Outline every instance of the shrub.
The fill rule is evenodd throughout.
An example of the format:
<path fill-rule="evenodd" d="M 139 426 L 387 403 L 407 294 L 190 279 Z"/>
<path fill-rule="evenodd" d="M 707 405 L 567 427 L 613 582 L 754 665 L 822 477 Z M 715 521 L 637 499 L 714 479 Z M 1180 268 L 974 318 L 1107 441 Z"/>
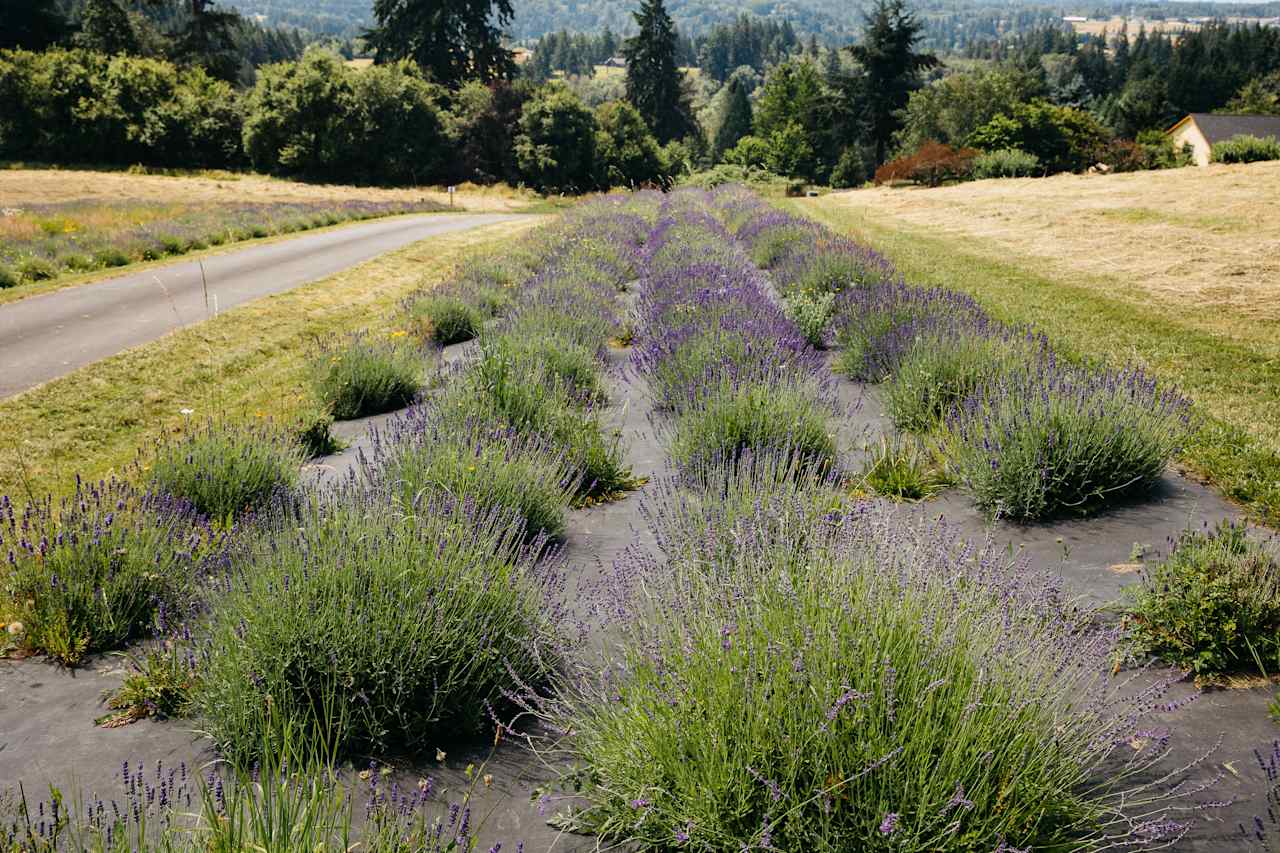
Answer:
<path fill-rule="evenodd" d="M 968 397 L 995 377 L 999 372 L 1015 364 L 1017 349 L 1012 341 L 961 328 L 949 328 L 920 336 L 911 346 L 883 385 L 885 409 L 897 428 L 917 432 L 926 432 L 935 428 L 956 403 Z M 1033 354 L 1028 346 L 1022 361 Z"/>
<path fill-rule="evenodd" d="M 855 145 L 844 149 L 831 173 L 830 184 L 833 188 L 852 188 L 860 186 L 868 179 L 868 172 L 866 158 L 860 148 Z"/>
<path fill-rule="evenodd" d="M 422 500 L 439 493 L 474 502 L 481 511 L 515 511 L 524 523 L 527 537 L 561 538 L 565 530 L 565 513 L 578 490 L 580 476 L 562 450 L 538 436 L 521 434 L 509 428 L 496 427 L 482 419 L 462 420 L 443 410 L 449 401 L 440 406 L 421 405 L 391 426 L 372 456 L 370 476 L 393 490 L 407 513 Z"/>
<path fill-rule="evenodd" d="M 812 246 L 815 236 L 811 227 L 799 222 L 778 227 L 769 228 L 759 233 L 751 242 L 750 256 L 753 263 L 763 269 L 769 269 L 794 251 L 805 249 Z"/>
<path fill-rule="evenodd" d="M 799 291 L 786 298 L 786 311 L 788 316 L 808 343 L 815 347 L 822 348 L 826 342 L 826 331 L 834 314 L 835 298 L 837 294 L 830 292 L 820 292 Z"/>
<path fill-rule="evenodd" d="M 340 348 L 321 347 L 312 359 L 312 380 L 317 396 L 337 420 L 348 420 L 403 408 L 412 402 L 422 388 L 425 356 L 417 347 L 401 339 L 375 340 L 366 335 L 354 335 Z"/>
<path fill-rule="evenodd" d="M 0 290 L 18 286 L 22 282 L 17 274 L 7 266 L 0 265 Z"/>
<path fill-rule="evenodd" d="M 1280 139 L 1268 137 L 1264 138 L 1241 134 L 1213 145 L 1211 151 L 1211 158 L 1213 162 L 1228 164 L 1280 160 Z"/>
<path fill-rule="evenodd" d="M 1064 850 L 1154 828 L 1112 824 L 1125 778 L 1164 755 L 1163 740 L 1136 741 L 1144 699 L 1113 697 L 1099 680 L 1113 646 L 1108 634 L 1089 627 L 1088 615 L 1070 616 L 1049 577 L 1035 576 L 994 547 L 969 549 L 938 527 L 904 527 L 901 518 L 866 506 L 810 524 L 808 506 L 784 499 L 762 500 L 744 519 L 703 523 L 700 539 L 679 538 L 664 560 L 628 561 L 617 573 L 631 619 L 620 620 L 619 659 L 604 667 L 589 656 L 542 708 L 553 730 L 575 733 L 560 744 L 583 772 L 585 805 L 563 820 L 574 828 L 657 848 L 680 845 L 710 849 L 849 850 L 995 850 L 1001 845 Z M 1178 825 L 1157 830 L 1166 839 L 1184 830 Z M 802 542 L 787 534 L 797 528 L 808 535 Z"/>
<path fill-rule="evenodd" d="M 98 266 L 105 268 L 113 268 L 127 265 L 130 261 L 129 257 L 123 251 L 113 248 L 107 248 L 95 251 L 93 255 L 94 261 Z"/>
<path fill-rule="evenodd" d="M 755 455 L 774 453 L 795 457 L 822 470 L 835 464 L 836 446 L 828 430 L 827 418 L 820 405 L 815 406 L 816 390 L 803 380 L 758 381 L 739 385 L 727 377 L 716 386 L 704 388 L 701 407 L 692 407 L 681 415 L 675 423 L 671 444 L 671 456 L 679 465 L 693 467 L 724 459 L 735 460 L 747 451 Z"/>
<path fill-rule="evenodd" d="M 286 429 L 291 438 L 301 449 L 305 459 L 312 459 L 337 453 L 344 445 L 332 432 L 335 417 L 321 404 L 304 404 L 289 415 L 285 422 Z"/>
<path fill-rule="evenodd" d="M 90 257 L 79 254 L 65 255 L 61 260 L 64 266 L 69 270 L 75 272 L 84 272 L 94 269 L 94 262 Z"/>
<path fill-rule="evenodd" d="M 867 463 L 861 475 L 861 485 L 874 494 L 900 501 L 916 501 L 931 498 L 952 482 L 930 453 L 918 441 L 908 437 L 896 436 L 892 439 L 882 436 L 879 443 L 869 448 Z"/>
<path fill-rule="evenodd" d="M 973 160 L 972 176 L 976 179 L 1031 177 L 1040 173 L 1039 159 L 1036 155 L 1016 149 L 1000 149 L 980 153 Z"/>
<path fill-rule="evenodd" d="M 17 265 L 17 272 L 22 279 L 31 282 L 50 280 L 56 277 L 58 273 L 57 267 L 47 259 L 33 256 L 22 259 Z"/>
<path fill-rule="evenodd" d="M 409 315 L 420 330 L 423 337 L 441 346 L 445 346 L 470 340 L 478 335 L 483 321 L 477 309 L 459 297 L 445 294 L 426 294 L 414 300 L 409 307 Z"/>
<path fill-rule="evenodd" d="M 1044 172 L 1078 171 L 1096 163 L 1110 134 L 1088 111 L 1037 100 L 1014 103 L 1008 112 L 996 115 L 969 135 L 966 144 L 984 151 L 1015 149 L 1029 152 L 1037 157 Z"/>
<path fill-rule="evenodd" d="M 889 280 L 892 275 L 892 266 L 884 257 L 875 252 L 842 240 L 833 243 L 821 238 L 809 245 L 809 251 L 791 253 L 775 268 L 774 279 L 787 294 L 797 291 L 815 294 L 824 293 L 837 294 L 847 289 Z"/>
<path fill-rule="evenodd" d="M 1112 501 L 1147 491 L 1157 482 L 1189 436 L 1189 401 L 1175 392 L 1161 388 L 1141 370 L 1095 371 L 1063 367 L 1046 358 L 999 376 L 951 410 L 946 425 L 956 471 L 984 509 L 997 516 L 1028 520 L 1068 513 L 1086 514 Z"/>
<path fill-rule="evenodd" d="M 296 512 L 282 512 L 269 528 L 272 547 L 258 550 L 211 614 L 209 647 L 194 700 L 215 742 L 231 756 L 243 759 L 282 743 L 290 730 L 334 755 L 365 755 L 393 750 L 409 752 L 490 731 L 511 690 L 543 682 L 552 664 L 542 654 L 551 625 L 540 589 L 553 576 L 547 566 L 535 566 L 536 552 L 522 545 L 522 522 L 508 511 L 482 509 L 464 499 L 437 492 L 396 510 L 379 495 L 310 501 Z"/>
<path fill-rule="evenodd" d="M 934 188 L 949 180 L 963 180 L 970 176 L 974 159 L 978 154 L 977 150 L 966 148 L 956 149 L 946 144 L 932 141 L 925 143 L 914 153 L 886 163 L 876 170 L 874 180 L 877 185 L 906 180 Z"/>
<path fill-rule="evenodd" d="M 204 428 L 188 429 L 181 436 L 159 445 L 149 469 L 149 482 L 159 491 L 187 501 L 200 513 L 215 522 L 226 523 L 246 511 L 260 506 L 273 495 L 297 486 L 303 451 L 286 433 L 268 426 L 262 427 L 239 426 L 210 422 Z"/>
<path fill-rule="evenodd" d="M 1280 658 L 1280 563 L 1259 543 L 1250 538 L 1245 527 L 1223 522 L 1213 530 L 1182 532 L 1167 560 L 1144 572 L 1140 585 L 1127 591 L 1130 608 L 1126 619 L 1132 649 L 1144 654 L 1154 654 L 1205 679 L 1265 667 Z"/>
<path fill-rule="evenodd" d="M 26 648 L 46 654 L 67 666 L 81 662 L 86 655 L 115 648 L 149 634 L 158 611 L 175 610 L 194 596 L 198 565 L 218 540 L 209 530 L 198 525 L 191 509 L 180 501 L 143 493 L 115 480 L 88 486 L 77 481 L 77 493 L 55 508 L 50 501 L 29 505 L 16 517 L 8 498 L 0 499 L 0 548 L 10 555 L 4 590 L 25 630 L 20 641 Z"/>

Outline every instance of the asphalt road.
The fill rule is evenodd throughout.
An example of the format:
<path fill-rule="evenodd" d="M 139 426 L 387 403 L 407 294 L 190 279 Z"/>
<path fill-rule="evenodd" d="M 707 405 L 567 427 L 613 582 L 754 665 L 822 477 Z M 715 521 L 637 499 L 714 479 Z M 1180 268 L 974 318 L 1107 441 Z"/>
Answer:
<path fill-rule="evenodd" d="M 208 299 L 197 261 L 176 262 L 104 281 L 63 289 L 0 306 L 0 400 L 129 348 L 155 340 L 176 329 L 206 320 L 213 314 L 266 295 L 282 292 L 327 276 L 422 239 L 513 219 L 518 215 L 494 214 L 456 215 L 437 214 L 376 220 L 217 254 L 203 259 Z"/>

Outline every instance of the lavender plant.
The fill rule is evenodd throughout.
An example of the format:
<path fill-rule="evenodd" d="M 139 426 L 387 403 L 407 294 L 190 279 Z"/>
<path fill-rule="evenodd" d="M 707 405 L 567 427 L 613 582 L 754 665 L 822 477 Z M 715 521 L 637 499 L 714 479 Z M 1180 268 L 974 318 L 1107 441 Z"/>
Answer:
<path fill-rule="evenodd" d="M 545 599 L 544 590 L 555 583 L 555 560 L 536 558 L 544 550 L 538 540 L 525 545 L 523 518 L 505 507 L 490 508 L 462 494 L 426 492 L 411 505 L 396 504 L 377 492 L 352 493 L 282 508 L 269 525 L 264 543 L 229 584 L 212 611 L 194 700 L 212 738 L 227 755 L 250 758 L 267 743 L 278 748 L 291 730 L 336 756 L 422 749 L 445 739 L 491 733 L 507 693 L 519 682 L 541 683 L 555 663 L 542 652 L 555 623 L 555 609 Z"/>
<path fill-rule="evenodd" d="M 614 659 L 604 665 L 581 654 L 555 697 L 529 703 L 558 731 L 574 732 L 561 746 L 583 769 L 585 808 L 567 817 L 568 825 L 650 849 L 894 850 L 1101 849 L 1121 839 L 1135 847 L 1166 843 L 1187 829 L 1143 775 L 1167 753 L 1167 737 L 1138 737 L 1142 709 L 1160 704 L 1160 687 L 1130 697 L 1107 684 L 1103 674 L 1115 639 L 1063 605 L 1054 583 L 989 547 L 975 549 L 936 525 L 916 527 L 867 504 L 814 521 L 810 501 L 786 496 L 757 499 L 752 514 L 735 509 L 707 524 L 715 496 L 703 494 L 698 517 L 675 525 L 698 535 L 659 536 L 666 559 L 631 558 L 619 565 L 615 585 L 632 591 L 631 606 Z M 1160 781 L 1186 792 L 1195 784 L 1157 773 Z M 768 534 L 797 526 L 809 532 L 806 539 Z"/>
<path fill-rule="evenodd" d="M 187 502 L 200 514 L 219 524 L 228 523 L 245 512 L 261 505 L 278 492 L 292 489 L 297 485 L 302 459 L 302 450 L 286 433 L 271 426 L 236 425 L 211 421 L 202 428 L 188 428 L 177 438 L 160 442 L 150 463 L 143 466 L 150 486 L 157 491 Z"/>
<path fill-rule="evenodd" d="M 7 571 L 4 577 L 4 610 L 13 614 L 12 622 L 23 626 L 17 642 L 31 651 L 43 653 L 63 664 L 76 665 L 90 654 L 116 648 L 149 634 L 158 610 L 176 607 L 195 596 L 200 566 L 216 557 L 222 537 L 201 523 L 187 503 L 164 496 L 143 492 L 115 479 L 88 485 L 77 480 L 76 493 L 56 506 L 49 500 L 28 505 L 18 513 L 8 497 L 0 498 L 0 552 L 7 553 Z"/>
<path fill-rule="evenodd" d="M 339 347 L 322 345 L 312 357 L 311 378 L 316 395 L 328 408 L 333 417 L 339 420 L 348 420 L 403 408 L 413 401 L 422 388 L 427 354 L 403 338 L 403 333 L 393 333 L 389 339 L 379 340 L 364 334 L 353 335 Z"/>
<path fill-rule="evenodd" d="M 1140 369 L 1094 371 L 1061 365 L 1050 355 L 1014 371 L 1005 372 L 954 407 L 946 418 L 947 443 L 958 477 L 972 491 L 980 506 L 994 515 L 1021 520 L 1039 519 L 1063 513 L 1087 514 L 1108 503 L 1142 493 L 1153 487 L 1182 447 L 1189 432 L 1190 402 L 1175 391 L 1162 388 Z"/>

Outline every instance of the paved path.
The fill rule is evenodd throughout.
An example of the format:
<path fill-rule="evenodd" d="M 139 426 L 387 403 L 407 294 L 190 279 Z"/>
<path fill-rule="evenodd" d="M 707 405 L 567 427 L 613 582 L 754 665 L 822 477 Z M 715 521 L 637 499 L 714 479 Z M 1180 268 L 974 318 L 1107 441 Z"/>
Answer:
<path fill-rule="evenodd" d="M 215 307 L 219 312 L 266 295 L 278 293 L 327 276 L 422 239 L 512 219 L 519 215 L 494 214 L 456 215 L 437 214 L 375 220 L 218 254 L 203 259 L 208 291 L 208 308 L 198 262 L 188 261 L 127 274 L 109 280 L 55 291 L 0 306 L 0 400 L 129 348 L 155 340 L 173 330 L 208 319 Z"/>

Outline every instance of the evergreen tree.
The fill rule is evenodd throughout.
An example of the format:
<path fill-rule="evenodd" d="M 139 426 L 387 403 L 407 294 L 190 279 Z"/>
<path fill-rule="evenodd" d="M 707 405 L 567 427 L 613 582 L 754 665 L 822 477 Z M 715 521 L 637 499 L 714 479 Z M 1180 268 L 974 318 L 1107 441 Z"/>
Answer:
<path fill-rule="evenodd" d="M 752 107 L 745 87 L 737 77 L 732 77 L 727 85 L 727 99 L 723 119 L 716 133 L 713 149 L 713 155 L 716 162 L 723 158 L 724 153 L 735 146 L 739 140 L 751 132 L 753 120 Z"/>
<path fill-rule="evenodd" d="M 378 25 L 366 33 L 367 44 L 374 50 L 378 62 L 411 58 L 434 81 L 453 88 L 472 78 L 487 82 L 510 77 L 514 71 L 513 54 L 503 46 L 501 28 L 509 23 L 514 15 L 511 0 L 374 0 L 373 11 Z"/>
<path fill-rule="evenodd" d="M 849 51 L 864 69 L 866 80 L 865 91 L 877 166 L 884 162 L 889 141 L 899 126 L 898 114 L 906 105 L 910 92 L 918 86 L 920 72 L 939 65 L 938 59 L 932 54 L 914 52 L 914 46 L 921 36 L 922 25 L 914 15 L 906 10 L 903 0 L 878 0 L 875 8 L 866 15 L 863 43 L 849 46 Z"/>
<path fill-rule="evenodd" d="M 87 0 L 82 13 L 79 32 L 75 38 L 76 45 L 111 55 L 123 53 L 137 54 L 139 50 L 137 38 L 127 12 L 113 0 Z"/>
<path fill-rule="evenodd" d="M 662 0 L 642 0 L 641 7 L 633 16 L 639 30 L 638 34 L 626 41 L 623 52 L 627 62 L 626 89 L 627 100 L 637 109 L 661 144 L 683 137 L 695 129 L 695 124 L 683 77 L 677 65 L 677 37 L 674 26 Z"/>

